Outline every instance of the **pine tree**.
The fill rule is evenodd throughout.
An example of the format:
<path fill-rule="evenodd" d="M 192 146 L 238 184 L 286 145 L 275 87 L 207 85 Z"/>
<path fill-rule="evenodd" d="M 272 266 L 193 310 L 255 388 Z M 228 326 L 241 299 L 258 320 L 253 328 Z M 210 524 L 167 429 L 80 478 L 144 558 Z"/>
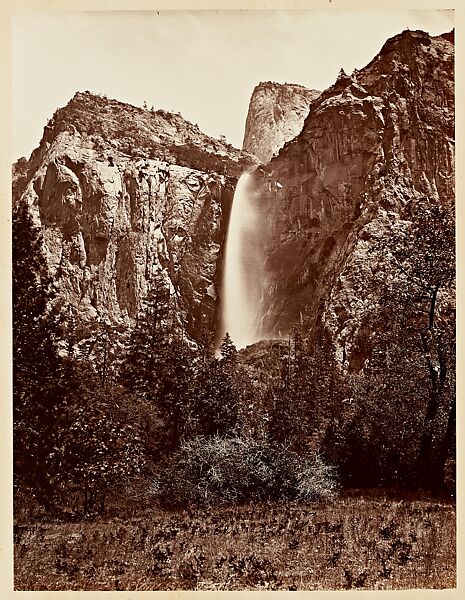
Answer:
<path fill-rule="evenodd" d="M 229 363 L 234 363 L 236 359 L 237 355 L 237 350 L 228 332 L 226 332 L 224 337 L 221 343 L 219 348 L 222 359 Z"/>
<path fill-rule="evenodd" d="M 229 373 L 225 372 L 225 362 L 214 358 L 207 362 L 202 362 L 198 370 L 188 399 L 184 432 L 184 437 L 194 437 L 200 435 L 207 436 L 231 432 L 237 423 L 238 409 L 238 392 L 235 380 Z"/>
<path fill-rule="evenodd" d="M 181 419 L 182 413 L 190 387 L 192 378 L 192 366 L 191 353 L 183 336 L 177 330 L 169 293 L 161 276 L 157 276 L 140 312 L 133 332 L 130 337 L 127 350 L 120 372 L 120 381 L 128 389 L 149 403 L 160 418 L 163 425 L 157 433 L 158 439 L 153 441 L 151 448 L 152 457 L 156 458 L 176 447 L 180 439 L 182 427 Z"/>
<path fill-rule="evenodd" d="M 198 349 L 201 361 L 204 365 L 208 363 L 212 359 L 214 351 L 213 350 L 213 336 L 211 332 L 204 327 L 202 327 L 199 333 L 198 338 Z"/>
<path fill-rule="evenodd" d="M 135 326 L 128 343 L 120 374 L 120 379 L 124 386 L 147 399 L 152 400 L 157 396 L 157 388 L 160 383 L 160 374 L 163 370 L 170 333 L 168 324 L 171 315 L 170 306 L 170 295 L 161 277 L 157 276 L 153 283 L 136 320 Z"/>
<path fill-rule="evenodd" d="M 14 470 L 15 511 L 24 507 L 29 508 L 31 495 L 49 513 L 64 506 L 71 508 L 76 495 L 81 497 L 84 511 L 102 509 L 107 493 L 120 490 L 127 478 L 140 472 L 144 459 L 138 419 L 125 414 L 129 394 L 115 387 L 110 375 L 110 357 L 111 330 L 100 331 L 102 355 L 94 346 L 97 362 L 98 378 L 78 350 L 76 328 L 78 321 L 75 309 L 70 305 L 60 320 L 49 308 L 53 297 L 49 291 L 51 284 L 47 277 L 41 250 L 42 239 L 40 229 L 35 227 L 26 207 L 22 206 L 15 211 L 13 221 L 13 354 Z M 67 356 L 59 358 L 55 349 L 63 339 L 67 344 L 63 348 Z"/>
<path fill-rule="evenodd" d="M 123 346 L 123 338 L 125 331 L 123 327 L 119 327 L 111 323 L 108 318 L 101 316 L 96 327 L 86 341 L 85 346 L 85 356 L 93 365 L 98 375 L 103 386 L 107 384 L 116 383 L 121 350 Z"/>
<path fill-rule="evenodd" d="M 267 393 L 267 402 L 270 406 L 269 433 L 276 441 L 287 444 L 301 454 L 313 453 L 320 450 L 321 441 L 328 423 L 334 417 L 335 407 L 344 391 L 339 372 L 332 358 L 332 349 L 323 331 L 315 332 L 311 349 L 298 327 L 294 327 L 287 343 L 281 348 L 281 375 L 278 381 Z"/>
<path fill-rule="evenodd" d="M 13 251 L 12 277 L 13 289 L 13 356 L 14 480 L 16 496 L 22 491 L 30 491 L 44 506 L 50 506 L 53 490 L 50 455 L 59 409 L 59 400 L 55 392 L 62 378 L 62 364 L 55 351 L 55 343 L 58 336 L 56 321 L 52 313 L 48 312 L 50 282 L 46 275 L 41 247 L 41 230 L 35 227 L 26 206 L 21 204 L 14 213 L 12 233 Z"/>

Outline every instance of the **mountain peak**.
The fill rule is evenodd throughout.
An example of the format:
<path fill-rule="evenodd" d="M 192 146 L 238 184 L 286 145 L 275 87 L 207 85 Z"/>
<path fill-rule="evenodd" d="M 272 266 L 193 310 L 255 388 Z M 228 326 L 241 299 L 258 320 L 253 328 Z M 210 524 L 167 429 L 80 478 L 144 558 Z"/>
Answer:
<path fill-rule="evenodd" d="M 262 163 L 266 163 L 283 147 L 285 143 L 293 138 L 301 131 L 303 123 L 309 112 L 311 102 L 321 93 L 317 90 L 309 89 L 301 85 L 286 83 L 267 82 L 261 82 L 255 87 L 250 101 L 244 136 L 243 149 L 255 155 Z"/>

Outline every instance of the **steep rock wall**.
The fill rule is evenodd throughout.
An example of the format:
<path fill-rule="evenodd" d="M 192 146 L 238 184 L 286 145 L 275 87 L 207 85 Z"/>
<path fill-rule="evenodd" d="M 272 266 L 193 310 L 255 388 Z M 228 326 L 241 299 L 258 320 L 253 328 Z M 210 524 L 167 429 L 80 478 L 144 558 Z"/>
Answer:
<path fill-rule="evenodd" d="M 263 210 L 263 221 L 267 234 L 263 329 L 268 338 L 288 335 L 294 325 L 304 324 L 306 331 L 314 331 L 318 322 L 323 322 L 331 334 L 336 353 L 356 351 L 364 317 L 370 310 L 370 301 L 356 285 L 364 277 L 372 279 L 377 269 L 369 253 L 375 239 L 384 236 L 388 244 L 391 229 L 404 204 L 411 198 L 428 197 L 451 205 L 454 199 L 454 49 L 450 36 L 431 37 L 423 32 L 407 31 L 387 41 L 381 51 L 366 68 L 347 77 L 342 71 L 337 81 L 315 100 L 301 133 L 284 147 L 279 156 L 255 173 Z"/>
<path fill-rule="evenodd" d="M 226 231 L 226 221 L 238 174 L 251 162 L 250 158 L 229 146 L 206 136 L 178 115 L 157 114 L 89 94 L 77 94 L 68 106 L 59 110 L 45 129 L 41 145 L 31 156 L 26 175 L 24 165 L 16 166 L 15 202 L 26 202 L 43 234 L 45 259 L 60 301 L 65 306 L 73 306 L 82 322 L 91 322 L 101 315 L 128 326 L 137 315 L 155 274 L 160 273 L 171 293 L 177 316 L 191 337 L 195 338 L 202 328 L 214 331 L 218 316 L 222 248 Z"/>

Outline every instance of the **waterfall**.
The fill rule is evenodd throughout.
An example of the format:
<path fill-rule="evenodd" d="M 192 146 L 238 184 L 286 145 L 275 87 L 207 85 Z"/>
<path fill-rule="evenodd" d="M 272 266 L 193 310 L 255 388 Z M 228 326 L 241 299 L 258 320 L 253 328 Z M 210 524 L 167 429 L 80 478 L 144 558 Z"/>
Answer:
<path fill-rule="evenodd" d="M 224 332 L 228 332 L 237 348 L 242 348 L 261 339 L 260 332 L 261 306 L 263 287 L 264 267 L 263 262 L 263 235 L 258 208 L 256 204 L 256 197 L 252 175 L 245 173 L 240 178 L 237 184 L 234 196 L 226 243 L 225 268 L 224 275 L 223 328 Z"/>

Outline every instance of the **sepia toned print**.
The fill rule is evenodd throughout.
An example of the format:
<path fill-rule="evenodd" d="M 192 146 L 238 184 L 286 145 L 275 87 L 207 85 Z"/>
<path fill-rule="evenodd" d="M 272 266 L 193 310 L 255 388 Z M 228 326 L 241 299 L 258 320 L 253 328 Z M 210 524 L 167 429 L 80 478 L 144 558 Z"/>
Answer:
<path fill-rule="evenodd" d="M 15 149 L 30 156 L 13 159 L 14 572 L 16 590 L 359 590 L 447 589 L 456 587 L 455 491 L 455 101 L 453 12 L 432 11 L 384 12 L 384 20 L 362 12 L 343 14 L 306 11 L 144 12 L 19 16 L 13 21 L 14 94 L 20 97 L 26 65 L 19 49 L 39 18 L 42 35 L 61 21 L 62 56 L 47 55 L 47 43 L 38 53 L 58 69 L 65 59 L 80 64 L 71 41 L 85 29 L 103 34 L 90 42 L 95 64 L 38 92 L 37 106 L 54 103 L 53 117 L 44 119 L 40 141 L 18 126 Z M 330 39 L 342 34 L 347 19 L 357 30 L 358 48 L 334 50 L 327 59 L 311 53 L 311 40 L 323 27 Z M 126 78 L 144 95 L 138 104 L 125 87 Z M 99 89 L 78 86 L 98 81 Z M 57 100 L 75 85 L 65 102 Z M 114 43 L 116 32 L 126 53 Z"/>

